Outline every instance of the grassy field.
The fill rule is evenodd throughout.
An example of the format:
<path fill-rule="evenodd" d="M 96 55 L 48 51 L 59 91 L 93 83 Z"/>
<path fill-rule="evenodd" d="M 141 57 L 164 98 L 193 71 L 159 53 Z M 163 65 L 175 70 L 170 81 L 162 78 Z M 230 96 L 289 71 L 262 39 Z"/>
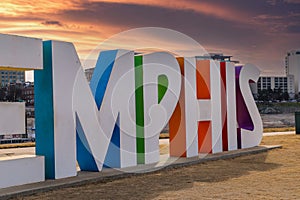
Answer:
<path fill-rule="evenodd" d="M 263 131 L 264 133 L 271 132 L 284 132 L 291 131 L 295 131 L 295 127 L 284 127 L 282 128 L 264 128 Z"/>
<path fill-rule="evenodd" d="M 24 143 L 20 143 L 4 144 L 0 144 L 0 149 L 15 148 L 19 148 L 30 147 L 34 147 L 35 145 L 35 143 L 33 142 L 28 142 Z"/>

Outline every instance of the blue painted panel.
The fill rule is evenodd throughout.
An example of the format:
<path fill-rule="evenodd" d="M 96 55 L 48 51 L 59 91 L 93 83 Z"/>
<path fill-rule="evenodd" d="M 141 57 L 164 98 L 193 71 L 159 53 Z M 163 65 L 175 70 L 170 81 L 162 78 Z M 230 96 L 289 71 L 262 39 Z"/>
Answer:
<path fill-rule="evenodd" d="M 98 58 L 97 62 L 90 84 L 91 90 L 94 97 L 99 110 L 104 97 L 104 96 L 110 77 L 114 64 L 118 51 L 119 50 L 113 50 L 109 51 L 105 51 L 101 52 Z M 115 126 L 113 131 L 112 136 L 104 163 L 104 167 L 119 168 L 120 166 L 120 130 L 118 126 L 118 121 Z"/>
<path fill-rule="evenodd" d="M 118 125 L 119 123 L 119 116 L 118 114 L 117 122 L 114 128 L 113 133 L 110 144 L 109 143 L 108 151 L 105 158 L 104 165 L 105 168 L 120 168 L 121 164 L 120 163 L 120 130 Z"/>
<path fill-rule="evenodd" d="M 93 156 L 91 153 L 90 147 L 88 143 L 83 130 L 80 122 L 77 115 L 76 116 L 76 146 L 77 160 L 82 171 L 99 171 Z"/>
<path fill-rule="evenodd" d="M 105 51 L 101 52 L 98 58 L 94 72 L 90 82 L 90 87 L 96 103 L 98 109 L 100 109 L 107 87 L 110 77 L 114 64 L 118 51 L 119 50 L 113 50 L 111 51 Z M 104 167 L 113 167 L 117 168 L 120 167 L 120 130 L 118 126 L 118 122 L 117 121 L 113 131 L 111 140 L 108 149 L 104 164 Z M 92 156 L 89 152 L 89 147 L 83 144 L 77 136 L 77 160 L 81 169 L 84 170 L 95 171 L 95 159 L 90 157 Z M 76 126 L 77 133 L 84 135 L 82 128 L 80 126 Z"/>
<path fill-rule="evenodd" d="M 118 50 L 113 50 L 111 51 L 107 51 L 101 52 L 98 58 L 95 69 L 94 70 L 93 75 L 90 82 L 90 86 L 91 90 L 96 102 L 98 109 L 100 109 L 107 86 L 111 73 L 117 54 Z"/>
<path fill-rule="evenodd" d="M 45 155 L 45 174 L 46 178 L 55 178 L 55 163 L 54 140 L 54 120 L 53 97 L 53 86 L 52 63 L 52 41 L 43 42 L 43 62 L 44 70 L 34 70 L 34 74 L 35 88 L 34 86 L 35 99 L 36 137 L 36 155 Z"/>

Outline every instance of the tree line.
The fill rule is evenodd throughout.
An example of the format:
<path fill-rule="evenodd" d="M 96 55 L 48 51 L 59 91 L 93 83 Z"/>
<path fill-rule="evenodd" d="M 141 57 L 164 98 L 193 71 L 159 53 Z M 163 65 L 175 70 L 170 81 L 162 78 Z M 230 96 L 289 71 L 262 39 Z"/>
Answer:
<path fill-rule="evenodd" d="M 24 87 L 23 84 L 13 84 L 6 86 L 2 86 L 0 89 L 0 101 L 16 102 L 20 102 L 24 100 L 23 92 L 22 92 Z"/>
<path fill-rule="evenodd" d="M 290 99 L 288 92 L 283 92 L 281 88 L 278 88 L 273 90 L 269 88 L 270 89 L 264 89 L 258 92 L 257 100 L 262 101 L 274 101 L 278 100 L 281 101 L 286 100 L 286 101 Z"/>

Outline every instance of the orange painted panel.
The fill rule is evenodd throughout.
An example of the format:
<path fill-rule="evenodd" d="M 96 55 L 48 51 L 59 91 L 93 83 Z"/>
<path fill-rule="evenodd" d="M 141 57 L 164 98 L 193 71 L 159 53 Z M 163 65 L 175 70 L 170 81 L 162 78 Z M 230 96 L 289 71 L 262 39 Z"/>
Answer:
<path fill-rule="evenodd" d="M 211 98 L 210 91 L 210 60 L 197 60 L 196 63 L 196 69 L 197 71 L 196 76 L 197 86 L 196 84 L 197 92 L 197 99 L 209 99 Z"/>
<path fill-rule="evenodd" d="M 175 109 L 175 110 L 171 118 L 170 117 L 169 125 L 170 145 L 169 144 L 170 152 L 170 156 L 182 157 L 186 157 L 186 133 L 185 112 L 185 98 L 184 85 L 185 87 L 184 80 L 184 58 L 177 58 L 181 71 L 182 77 L 182 81 L 180 97 Z"/>
<path fill-rule="evenodd" d="M 198 122 L 198 152 L 201 153 L 211 153 L 212 151 L 212 136 L 211 121 L 202 121 Z"/>

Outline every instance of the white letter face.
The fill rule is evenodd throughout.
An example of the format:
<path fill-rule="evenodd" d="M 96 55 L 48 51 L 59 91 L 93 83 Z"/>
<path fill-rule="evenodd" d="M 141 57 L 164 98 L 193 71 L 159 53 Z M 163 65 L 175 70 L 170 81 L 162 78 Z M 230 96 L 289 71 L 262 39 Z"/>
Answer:
<path fill-rule="evenodd" d="M 260 72 L 257 67 L 251 64 L 246 64 L 245 66 L 236 68 L 236 73 L 239 78 L 237 88 L 237 119 L 239 127 L 238 130 L 238 148 L 247 148 L 256 146 L 260 144 L 262 138 L 263 130 L 263 126 L 261 118 L 250 89 L 249 82 L 250 80 L 257 81 L 259 77 Z"/>
<path fill-rule="evenodd" d="M 9 70 L 24 70 L 43 69 L 42 56 L 42 40 L 38 39 L 0 34 L 0 69 Z M 21 158 L 2 159 L 0 163 L 0 177 L 1 179 L 0 188 L 31 183 L 45 181 L 44 165 L 45 161 L 43 156 L 29 156 L 27 155 Z M 12 134 L 14 133 L 25 134 L 25 103 L 10 103 L 4 102 L 0 104 L 0 133 Z M 8 171 L 13 173 L 7 173 Z"/>
<path fill-rule="evenodd" d="M 154 163 L 159 161 L 159 135 L 168 122 L 174 110 L 179 99 L 181 86 L 181 74 L 179 66 L 177 60 L 171 54 L 167 53 L 154 53 L 143 56 L 143 74 L 144 83 L 143 81 L 144 95 L 144 113 L 145 155 L 145 163 L 147 164 Z M 167 89 L 161 100 L 159 102 L 159 94 L 158 87 L 159 77 L 163 75 L 166 77 L 168 82 Z"/>

